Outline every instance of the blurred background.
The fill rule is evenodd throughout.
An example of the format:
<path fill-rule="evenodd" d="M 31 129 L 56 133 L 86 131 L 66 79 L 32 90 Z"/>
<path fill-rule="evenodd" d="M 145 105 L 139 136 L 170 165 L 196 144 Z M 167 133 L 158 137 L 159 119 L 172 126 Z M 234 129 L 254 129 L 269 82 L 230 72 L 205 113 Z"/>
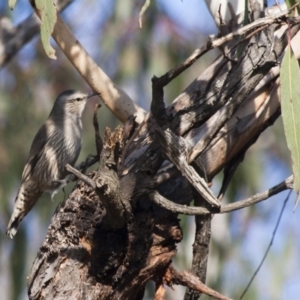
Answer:
<path fill-rule="evenodd" d="M 0 68 L 0 281 L 1 299 L 27 299 L 26 286 L 26 277 L 45 235 L 53 212 L 64 197 L 62 192 L 58 193 L 52 203 L 49 195 L 44 195 L 22 223 L 14 240 L 10 240 L 5 233 L 31 143 L 35 134 L 48 115 L 57 94 L 68 89 L 77 89 L 88 92 L 90 89 L 53 42 L 58 60 L 51 60 L 45 54 L 37 34 L 12 60 Z M 139 14 L 145 0 L 74 0 L 61 14 L 77 38 L 105 72 L 143 108 L 149 110 L 151 95 L 151 78 L 154 74 L 159 76 L 187 58 L 195 49 L 207 42 L 207 36 L 217 34 L 217 28 L 205 1 L 197 0 L 153 0 L 143 16 L 141 29 L 139 25 Z M 285 198 L 287 193 L 282 193 L 264 202 L 243 210 L 213 218 L 207 284 L 231 298 L 238 299 L 258 266 L 269 244 Z M 243 300 L 300 299 L 300 238 L 299 227 L 300 207 L 293 212 L 295 196 L 293 193 L 284 211 L 271 251 Z M 230 202 L 245 198 L 279 183 L 291 174 L 289 153 L 283 134 L 282 122 L 279 118 L 272 127 L 262 134 L 258 141 L 247 153 L 243 163 L 239 167 L 224 200 Z M 208 53 L 193 66 L 181 75 L 166 88 L 165 99 L 170 104 L 219 54 L 217 50 Z M 180 271 L 191 267 L 194 232 L 194 218 L 181 216 L 185 239 L 178 246 L 178 252 L 174 262 Z M 17 26 L 33 13 L 28 0 L 19 0 L 14 10 L 10 11 L 6 0 L 0 0 L 0 18 L 10 26 Z M 84 160 L 88 154 L 95 154 L 94 133 L 92 123 L 93 107 L 97 99 L 93 99 L 88 103 L 84 116 L 84 137 L 83 148 L 78 162 Z M 106 126 L 113 128 L 120 123 L 104 106 L 98 112 L 102 134 Z M 167 288 L 168 299 L 183 299 L 184 289 L 174 285 L 174 290 Z M 154 285 L 150 282 L 144 299 L 153 299 Z M 222 173 L 214 179 L 213 189 L 216 194 L 221 183 Z M 235 8 L 239 5 L 243 5 L 245 1 L 232 1 Z M 226 11 L 226 4 L 221 8 Z"/>

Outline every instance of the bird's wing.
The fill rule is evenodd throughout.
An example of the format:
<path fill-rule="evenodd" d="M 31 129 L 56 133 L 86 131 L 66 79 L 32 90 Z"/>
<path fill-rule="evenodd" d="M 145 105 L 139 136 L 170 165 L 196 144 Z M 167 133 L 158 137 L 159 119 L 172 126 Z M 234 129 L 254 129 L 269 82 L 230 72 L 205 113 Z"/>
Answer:
<path fill-rule="evenodd" d="M 47 126 L 45 122 L 38 131 L 33 140 L 30 151 L 22 176 L 22 181 L 25 181 L 32 172 L 34 169 L 41 156 L 42 156 L 43 150 L 48 141 L 51 134 L 51 133 L 47 132 Z"/>

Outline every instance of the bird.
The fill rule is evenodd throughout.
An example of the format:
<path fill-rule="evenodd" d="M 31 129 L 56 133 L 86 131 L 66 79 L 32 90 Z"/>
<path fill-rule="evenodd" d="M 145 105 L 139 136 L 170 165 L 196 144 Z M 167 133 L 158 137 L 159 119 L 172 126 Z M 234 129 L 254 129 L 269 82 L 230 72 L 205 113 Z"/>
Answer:
<path fill-rule="evenodd" d="M 81 150 L 82 142 L 82 123 L 81 118 L 88 99 L 99 94 L 94 92 L 89 94 L 73 90 L 68 90 L 59 94 L 47 119 L 37 132 L 32 143 L 27 161 L 22 174 L 21 184 L 16 197 L 13 211 L 9 222 L 7 228 L 6 234 L 12 239 L 17 232 L 18 226 L 22 220 L 37 202 L 44 192 L 50 192 L 52 199 L 59 189 L 65 186 L 68 182 L 67 177 L 68 173 L 65 167 L 66 163 L 74 166 Z"/>

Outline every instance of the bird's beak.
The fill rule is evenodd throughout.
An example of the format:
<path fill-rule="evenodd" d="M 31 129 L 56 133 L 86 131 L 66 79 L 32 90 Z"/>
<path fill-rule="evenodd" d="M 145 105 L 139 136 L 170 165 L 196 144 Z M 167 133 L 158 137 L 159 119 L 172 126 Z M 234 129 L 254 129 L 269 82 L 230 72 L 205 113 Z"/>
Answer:
<path fill-rule="evenodd" d="M 87 99 L 97 95 L 99 95 L 99 93 L 97 92 L 93 92 L 88 94 L 87 95 Z"/>

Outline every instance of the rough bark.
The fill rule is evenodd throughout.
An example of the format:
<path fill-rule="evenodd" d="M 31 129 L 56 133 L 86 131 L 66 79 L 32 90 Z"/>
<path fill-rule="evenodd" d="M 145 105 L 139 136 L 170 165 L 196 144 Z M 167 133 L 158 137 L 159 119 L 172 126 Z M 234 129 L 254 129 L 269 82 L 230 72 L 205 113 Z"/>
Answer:
<path fill-rule="evenodd" d="M 195 223 L 196 227 L 195 232 L 195 240 L 193 246 L 193 258 L 191 271 L 199 278 L 201 282 L 206 282 L 206 275 L 208 259 L 209 251 L 209 246 L 211 234 L 211 224 L 212 214 L 202 216 L 195 216 Z M 190 288 L 188 288 L 186 292 L 184 300 L 197 300 L 201 295 L 201 293 Z M 195 206 L 207 206 L 204 200 L 194 191 L 193 196 L 194 194 L 194 202 Z"/>
<path fill-rule="evenodd" d="M 142 299 L 146 283 L 151 279 L 157 283 L 157 297 L 162 297 L 162 282 L 169 284 L 182 284 L 187 276 L 180 276 L 175 272 L 168 278 L 167 271 L 176 252 L 176 244 L 182 240 L 182 234 L 177 215 L 153 203 L 148 196 L 156 191 L 168 199 L 180 204 L 188 205 L 193 198 L 192 186 L 205 183 L 189 178 L 186 170 L 194 170 L 197 175 L 202 173 L 209 181 L 225 166 L 231 164 L 234 158 L 244 153 L 263 131 L 274 122 L 280 113 L 280 103 L 268 96 L 275 85 L 270 84 L 261 98 L 251 103 L 253 90 L 276 63 L 287 43 L 286 35 L 273 42 L 273 31 L 271 27 L 253 35 L 241 56 L 234 62 L 222 57 L 210 68 L 211 72 L 202 75 L 197 79 L 166 110 L 163 104 L 163 90 L 166 80 L 159 86 L 154 87 L 153 96 L 152 116 L 147 119 L 128 136 L 127 144 L 119 153 L 113 150 L 100 165 L 99 169 L 88 176 L 95 183 L 87 184 L 80 181 L 67 200 L 60 205 L 54 215 L 46 237 L 31 270 L 28 282 L 29 299 Z M 125 222 L 120 216 L 110 214 L 112 208 L 104 201 L 112 187 L 108 185 L 108 190 L 100 191 L 97 182 L 104 167 L 108 169 L 119 179 L 116 196 L 124 205 Z M 198 267 L 199 260 L 196 256 L 193 270 L 204 281 L 208 248 L 210 215 L 204 219 L 198 219 L 198 235 L 204 232 L 203 241 L 198 237 L 194 246 L 197 256 L 201 253 L 203 265 Z M 166 134 L 170 133 L 180 141 L 184 140 L 180 147 L 183 152 L 174 152 L 175 143 L 167 148 L 163 147 L 157 135 L 157 128 Z M 157 185 L 157 178 L 173 168 L 165 156 L 178 167 L 179 171 Z M 199 292 L 199 282 L 187 286 Z M 300 29 L 292 24 L 291 29 L 292 36 Z M 111 221 L 114 217 L 118 226 L 114 227 Z M 176 160 L 185 160 L 183 164 L 175 164 Z M 112 153 L 117 156 L 110 160 Z M 172 155 L 180 155 L 173 160 Z M 180 174 L 187 174 L 187 179 Z M 130 207 L 127 211 L 128 202 Z"/>

